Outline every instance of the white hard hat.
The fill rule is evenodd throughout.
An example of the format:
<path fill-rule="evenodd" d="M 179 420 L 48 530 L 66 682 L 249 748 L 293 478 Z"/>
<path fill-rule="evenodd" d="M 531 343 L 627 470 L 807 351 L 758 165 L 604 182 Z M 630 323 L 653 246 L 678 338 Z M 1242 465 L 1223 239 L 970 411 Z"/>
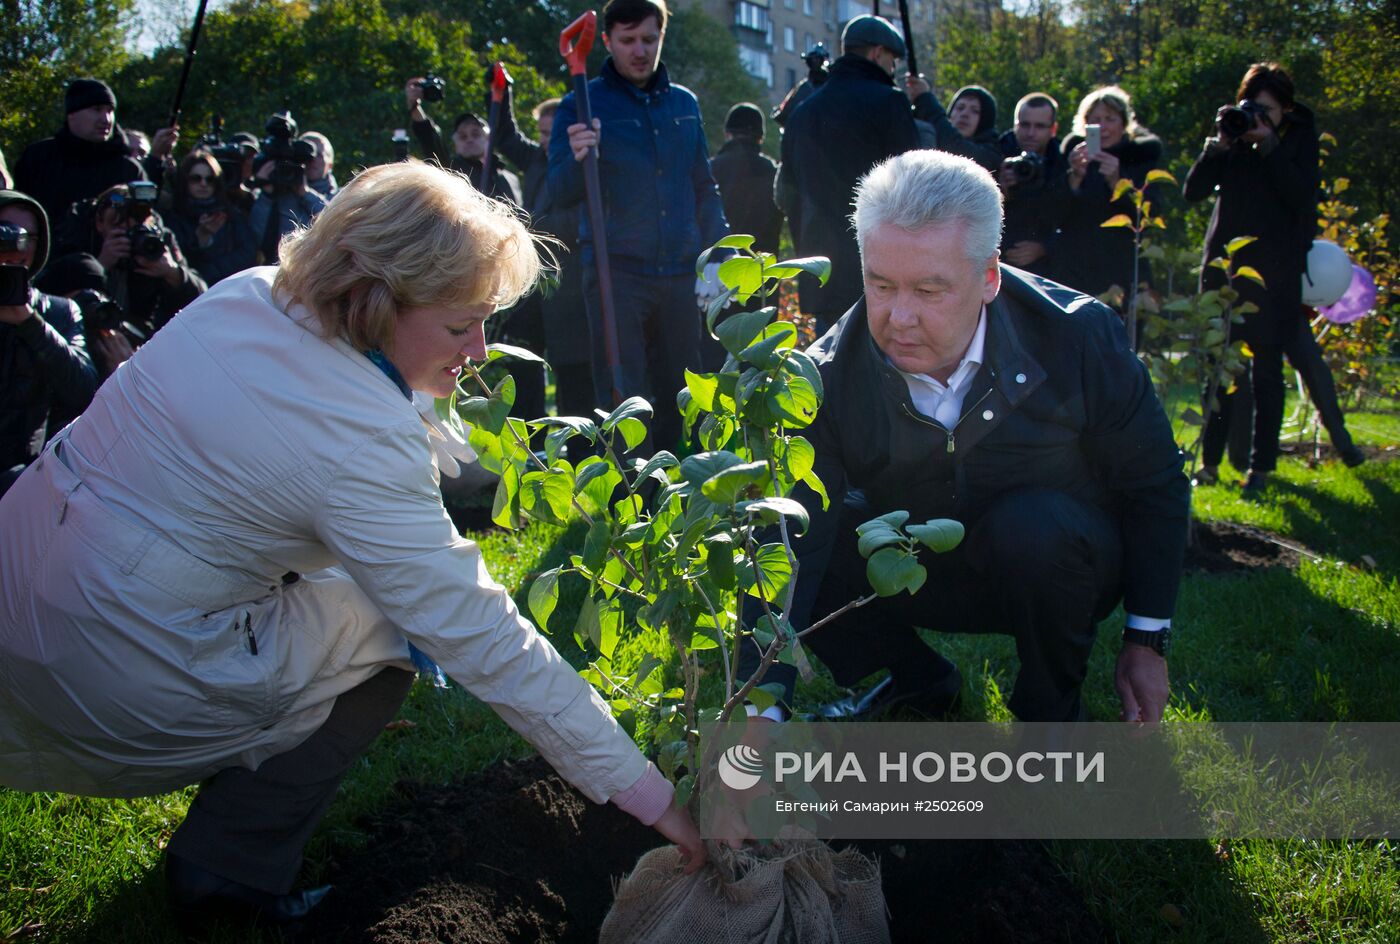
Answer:
<path fill-rule="evenodd" d="M 1347 290 L 1353 277 L 1351 260 L 1343 249 L 1331 241 L 1315 240 L 1307 256 L 1307 268 L 1302 277 L 1302 303 L 1310 307 L 1319 307 L 1331 305 L 1337 302 Z"/>

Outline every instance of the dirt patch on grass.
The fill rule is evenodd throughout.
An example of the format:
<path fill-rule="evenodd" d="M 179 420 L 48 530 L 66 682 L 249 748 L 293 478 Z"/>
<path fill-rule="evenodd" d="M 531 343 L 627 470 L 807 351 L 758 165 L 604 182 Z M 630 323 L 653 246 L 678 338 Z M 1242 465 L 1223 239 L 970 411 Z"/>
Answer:
<path fill-rule="evenodd" d="M 400 943 L 593 942 L 612 900 L 612 882 L 629 871 L 642 853 L 662 842 L 659 836 L 611 806 L 592 805 L 538 759 L 519 764 L 500 764 L 448 787 L 401 783 L 388 807 L 363 824 L 371 837 L 364 848 L 331 861 L 327 877 L 337 887 L 299 941 Z M 881 841 L 856 844 L 880 859 L 895 942 L 1095 942 L 1107 940 L 1105 932 L 1038 842 Z"/>
<path fill-rule="evenodd" d="M 1197 520 L 1194 525 L 1194 543 L 1187 548 L 1185 570 L 1189 572 L 1222 573 L 1245 571 L 1268 567 L 1295 567 L 1303 560 L 1313 556 L 1310 551 L 1295 542 L 1253 526 L 1228 522 Z"/>

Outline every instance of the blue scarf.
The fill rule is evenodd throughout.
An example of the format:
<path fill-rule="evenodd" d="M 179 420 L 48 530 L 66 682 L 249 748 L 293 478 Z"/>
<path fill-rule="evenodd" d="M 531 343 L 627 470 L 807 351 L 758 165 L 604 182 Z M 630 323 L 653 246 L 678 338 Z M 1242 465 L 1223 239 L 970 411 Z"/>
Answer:
<path fill-rule="evenodd" d="M 440 667 L 425 653 L 420 650 L 410 641 L 406 640 L 411 658 L 421 677 L 429 681 L 435 688 L 447 688 L 447 681 Z M 408 400 L 412 401 L 413 394 L 400 372 L 380 349 L 376 348 L 365 352 L 365 356 L 391 380 Z"/>

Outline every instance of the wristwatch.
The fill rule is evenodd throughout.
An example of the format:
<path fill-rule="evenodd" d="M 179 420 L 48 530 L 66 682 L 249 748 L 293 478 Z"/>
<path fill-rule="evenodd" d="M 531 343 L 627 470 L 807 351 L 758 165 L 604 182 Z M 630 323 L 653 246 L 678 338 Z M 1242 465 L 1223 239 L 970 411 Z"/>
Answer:
<path fill-rule="evenodd" d="M 1122 634 L 1122 641 L 1145 646 L 1151 649 L 1164 658 L 1168 655 L 1171 642 L 1171 628 L 1167 627 L 1153 631 L 1125 627 Z"/>

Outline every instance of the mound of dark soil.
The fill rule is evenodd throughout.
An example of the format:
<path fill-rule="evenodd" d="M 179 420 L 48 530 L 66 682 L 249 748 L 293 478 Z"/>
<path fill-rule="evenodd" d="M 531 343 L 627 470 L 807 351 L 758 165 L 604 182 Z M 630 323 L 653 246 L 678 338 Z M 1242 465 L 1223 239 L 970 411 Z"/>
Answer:
<path fill-rule="evenodd" d="M 1188 572 L 1225 573 L 1277 566 L 1291 568 L 1295 567 L 1309 554 L 1295 542 L 1283 539 L 1257 527 L 1229 522 L 1197 520 L 1194 525 L 1195 542 L 1187 548 L 1185 568 Z"/>
<path fill-rule="evenodd" d="M 366 847 L 331 864 L 328 877 L 337 887 L 300 940 L 387 944 L 533 942 L 592 942 L 612 901 L 612 883 L 630 870 L 642 853 L 662 842 L 659 836 L 612 807 L 591 804 L 537 759 L 523 764 L 502 764 L 447 787 L 400 783 L 398 798 L 365 825 L 371 836 Z M 1042 845 L 1033 842 L 883 841 L 857 844 L 880 859 L 895 942 L 1098 942 L 1107 938 L 1075 889 L 1060 875 Z"/>

